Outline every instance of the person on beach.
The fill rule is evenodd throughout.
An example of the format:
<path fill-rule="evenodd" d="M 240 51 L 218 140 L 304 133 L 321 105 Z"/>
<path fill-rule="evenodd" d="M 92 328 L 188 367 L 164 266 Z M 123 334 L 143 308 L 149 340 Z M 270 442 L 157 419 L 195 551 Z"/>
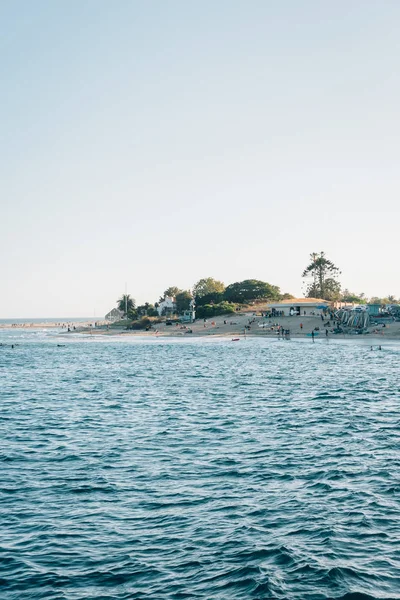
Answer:
<path fill-rule="evenodd" d="M 303 327 L 303 325 L 301 322 L 300 324 L 300 328 L 302 331 Z"/>
<path fill-rule="evenodd" d="M 313 330 L 311 335 L 312 337 L 313 344 L 315 341 L 314 337 L 315 338 L 314 330 Z"/>
<path fill-rule="evenodd" d="M 326 329 L 326 337 L 328 337 L 328 329 Z"/>

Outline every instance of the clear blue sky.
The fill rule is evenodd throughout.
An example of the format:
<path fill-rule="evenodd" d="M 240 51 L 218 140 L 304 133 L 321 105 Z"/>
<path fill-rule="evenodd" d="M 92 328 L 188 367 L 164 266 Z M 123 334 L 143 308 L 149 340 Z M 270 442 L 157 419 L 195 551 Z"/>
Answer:
<path fill-rule="evenodd" d="M 229 283 L 246 278 L 258 278 L 280 286 L 283 291 L 301 295 L 301 274 L 311 252 L 323 250 L 341 269 L 343 286 L 368 295 L 400 294 L 398 270 L 399 238 L 400 52 L 400 2 L 396 0 L 283 1 L 253 0 L 121 0 L 114 2 L 99 0 L 3 0 L 0 4 L 1 50 L 0 56 L 1 116 L 0 177 L 1 193 L 1 256 L 0 317 L 101 316 L 113 307 L 128 281 L 128 291 L 140 302 L 154 302 L 169 284 L 189 289 L 200 277 L 212 276 Z"/>

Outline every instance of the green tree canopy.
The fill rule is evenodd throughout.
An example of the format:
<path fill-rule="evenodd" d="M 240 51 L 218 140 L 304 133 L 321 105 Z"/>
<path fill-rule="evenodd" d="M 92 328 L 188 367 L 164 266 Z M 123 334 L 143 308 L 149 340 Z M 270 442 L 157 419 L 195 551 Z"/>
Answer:
<path fill-rule="evenodd" d="M 283 293 L 285 294 L 281 294 L 279 299 L 282 300 L 289 300 L 296 299 L 294 298 L 296 297 L 289 293 Z"/>
<path fill-rule="evenodd" d="M 340 292 L 341 286 L 336 277 L 340 274 L 339 269 L 326 257 L 324 252 L 316 253 L 315 252 L 310 255 L 311 263 L 304 269 L 302 276 L 305 278 L 311 278 L 311 282 L 307 286 L 306 296 L 310 297 L 319 298 L 327 300 L 335 300 L 340 298 Z"/>
<path fill-rule="evenodd" d="M 217 304 L 221 303 L 224 299 L 224 294 L 222 293 L 215 292 L 213 293 L 207 294 L 203 296 L 195 298 L 196 302 L 196 307 L 202 306 L 208 304 Z"/>
<path fill-rule="evenodd" d="M 371 297 L 369 302 L 371 303 L 369 304 L 384 304 L 384 298 L 376 297 Z"/>
<path fill-rule="evenodd" d="M 139 317 L 138 312 L 139 311 L 135 308 L 131 308 L 133 309 L 128 310 L 127 316 L 129 320 L 135 320 Z"/>
<path fill-rule="evenodd" d="M 244 303 L 259 299 L 265 299 L 270 300 L 279 298 L 280 292 L 279 287 L 270 284 L 259 280 L 252 279 L 230 284 L 225 290 L 224 295 L 224 299 L 230 302 L 239 303 Z"/>
<path fill-rule="evenodd" d="M 347 288 L 342 292 L 340 300 L 347 303 L 361 304 L 365 304 L 366 300 L 363 294 L 358 294 L 350 292 Z"/>
<path fill-rule="evenodd" d="M 134 309 L 136 304 L 135 300 L 128 294 L 127 295 L 123 294 L 117 301 L 117 306 L 120 311 L 124 312 L 124 314 L 128 313 Z"/>
<path fill-rule="evenodd" d="M 189 310 L 192 299 L 193 299 L 191 293 L 188 291 L 182 291 L 175 295 L 176 307 L 176 311 L 178 315 L 182 313 L 186 310 Z"/>
<path fill-rule="evenodd" d="M 153 317 L 158 316 L 158 312 L 153 305 L 147 302 L 143 305 L 141 305 L 137 307 L 137 318 L 145 317 L 145 316 L 149 317 Z"/>
<path fill-rule="evenodd" d="M 159 299 L 162 300 L 167 297 L 170 297 L 175 298 L 177 294 L 178 294 L 183 291 L 179 288 L 175 286 L 171 286 L 164 291 L 163 296 Z"/>
<path fill-rule="evenodd" d="M 382 298 L 378 297 L 371 297 L 370 299 L 370 303 L 373 304 L 380 304 L 386 306 L 384 305 L 393 304 L 397 304 L 398 302 L 395 297 L 396 296 L 391 295 Z"/>
<path fill-rule="evenodd" d="M 227 314 L 231 314 L 235 313 L 235 305 L 225 301 L 217 304 L 206 304 L 196 308 L 196 317 L 201 319 L 204 318 L 209 318 L 220 315 Z"/>
<path fill-rule="evenodd" d="M 220 281 L 214 279 L 210 277 L 204 278 L 199 280 L 193 287 L 193 294 L 196 299 L 207 295 L 223 293 L 225 289 L 225 285 Z"/>

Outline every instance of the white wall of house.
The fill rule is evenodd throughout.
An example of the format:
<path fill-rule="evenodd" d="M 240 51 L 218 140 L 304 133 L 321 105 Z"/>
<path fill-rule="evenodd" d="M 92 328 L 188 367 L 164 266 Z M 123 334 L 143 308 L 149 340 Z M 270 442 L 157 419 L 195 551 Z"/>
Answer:
<path fill-rule="evenodd" d="M 164 310 L 170 313 L 171 314 L 175 312 L 176 310 L 176 304 L 174 298 L 170 297 L 166 297 L 163 301 L 160 302 L 158 307 L 157 310 L 160 317 L 164 312 Z"/>
<path fill-rule="evenodd" d="M 304 316 L 304 311 L 306 311 L 306 315 L 310 315 L 313 311 L 316 315 L 319 315 L 324 311 L 316 306 L 321 306 L 321 303 L 297 303 L 294 299 L 293 303 L 273 303 L 269 304 L 269 308 L 278 311 L 283 311 L 284 316 L 290 316 L 294 313 L 295 314 L 299 312 L 300 316 Z"/>

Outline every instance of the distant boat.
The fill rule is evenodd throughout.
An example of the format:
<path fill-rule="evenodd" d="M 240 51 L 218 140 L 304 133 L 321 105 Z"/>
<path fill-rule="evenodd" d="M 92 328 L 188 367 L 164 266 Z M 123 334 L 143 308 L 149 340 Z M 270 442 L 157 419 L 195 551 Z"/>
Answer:
<path fill-rule="evenodd" d="M 240 341 L 240 338 L 233 338 L 232 340 L 233 342 Z"/>

